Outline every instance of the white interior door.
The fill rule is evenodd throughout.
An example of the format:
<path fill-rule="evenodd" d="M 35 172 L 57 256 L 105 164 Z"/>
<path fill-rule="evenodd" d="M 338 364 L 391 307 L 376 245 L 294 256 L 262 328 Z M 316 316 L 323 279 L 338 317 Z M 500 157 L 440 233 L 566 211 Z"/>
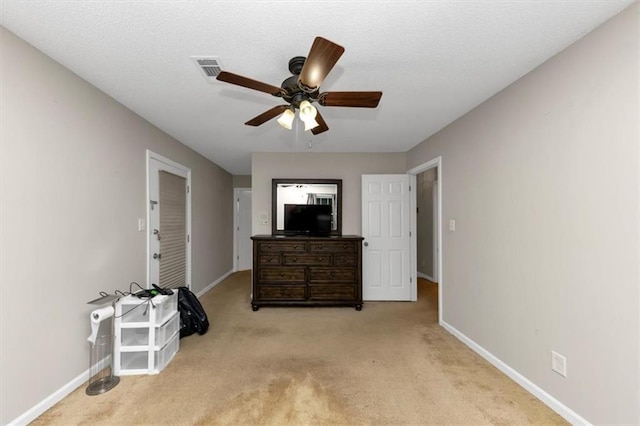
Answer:
<path fill-rule="evenodd" d="M 252 193 L 250 189 L 236 188 L 236 199 L 235 208 L 236 220 L 235 236 L 236 254 L 236 270 L 246 270 L 252 268 L 252 252 L 251 229 L 252 225 L 251 220 Z"/>
<path fill-rule="evenodd" d="M 412 278 L 410 257 L 411 255 L 409 175 L 362 175 L 362 235 L 365 239 L 363 251 L 363 299 L 370 301 L 411 301 Z"/>

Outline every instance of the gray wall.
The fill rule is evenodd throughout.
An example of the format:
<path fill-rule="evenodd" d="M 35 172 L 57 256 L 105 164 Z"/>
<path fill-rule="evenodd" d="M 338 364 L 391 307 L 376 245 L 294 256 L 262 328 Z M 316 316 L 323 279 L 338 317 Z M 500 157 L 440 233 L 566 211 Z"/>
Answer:
<path fill-rule="evenodd" d="M 252 185 L 251 180 L 251 175 L 233 175 L 232 180 L 233 178 L 233 187 L 236 188 L 251 188 Z"/>
<path fill-rule="evenodd" d="M 638 47 L 638 7 L 636 3 L 613 19 L 408 153 L 409 168 L 442 155 L 443 189 L 443 223 L 456 219 L 456 232 L 443 231 L 443 307 L 444 320 L 590 422 L 598 424 L 639 424 L 639 253 Z M 550 370 L 550 350 L 566 355 L 569 375 L 565 379 Z"/>
<path fill-rule="evenodd" d="M 387 174 L 406 173 L 406 153 L 385 153 L 377 154 L 355 153 L 254 153 L 252 157 L 252 234 L 271 234 L 271 224 L 263 225 L 259 224 L 259 214 L 266 211 L 271 216 L 271 179 L 276 178 L 315 178 L 342 179 L 342 209 L 343 223 L 342 230 L 343 234 L 361 234 L 361 174 Z"/>
<path fill-rule="evenodd" d="M 192 169 L 192 275 L 194 292 L 201 290 L 232 269 L 233 224 L 232 209 L 226 201 L 232 199 L 232 178 L 230 174 L 173 139 L 4 29 L 0 28 L 1 67 L 0 148 L 0 204 L 2 208 L 0 221 L 0 324 L 1 376 L 0 425 L 11 421 L 86 371 L 89 364 L 88 344 L 90 307 L 86 302 L 97 297 L 99 291 L 128 290 L 131 280 L 144 285 L 146 278 L 146 233 L 137 231 L 137 220 L 146 216 L 145 187 L 145 150 L 150 149 Z"/>

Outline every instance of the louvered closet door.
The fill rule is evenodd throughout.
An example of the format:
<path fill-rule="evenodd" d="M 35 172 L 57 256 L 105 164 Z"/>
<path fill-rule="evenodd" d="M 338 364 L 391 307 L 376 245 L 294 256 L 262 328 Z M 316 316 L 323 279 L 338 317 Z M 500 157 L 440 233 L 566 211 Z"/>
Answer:
<path fill-rule="evenodd" d="M 175 288 L 186 285 L 186 256 L 187 252 L 186 205 L 186 179 L 161 170 L 159 176 L 159 198 L 160 244 L 159 286 L 166 288 Z"/>

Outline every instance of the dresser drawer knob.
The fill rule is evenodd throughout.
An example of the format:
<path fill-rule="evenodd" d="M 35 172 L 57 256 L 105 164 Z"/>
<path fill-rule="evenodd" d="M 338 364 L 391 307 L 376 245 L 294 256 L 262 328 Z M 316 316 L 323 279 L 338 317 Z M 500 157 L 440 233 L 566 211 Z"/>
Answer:
<path fill-rule="evenodd" d="M 347 247 L 347 244 L 343 244 L 343 249 L 347 249 L 348 245 Z"/>
<path fill-rule="evenodd" d="M 321 256 L 317 259 L 320 261 L 324 260 L 323 259 Z"/>
<path fill-rule="evenodd" d="M 293 248 L 296 249 L 297 247 L 297 245 L 293 245 Z"/>
<path fill-rule="evenodd" d="M 293 257 L 292 260 L 293 262 L 297 262 L 297 257 Z"/>
<path fill-rule="evenodd" d="M 342 262 L 346 262 L 346 257 L 343 256 L 342 258 Z"/>
<path fill-rule="evenodd" d="M 322 249 L 322 244 L 319 244 L 318 247 L 320 249 Z"/>
<path fill-rule="evenodd" d="M 281 277 L 284 277 L 285 275 L 284 271 L 283 273 L 282 271 L 280 274 Z"/>

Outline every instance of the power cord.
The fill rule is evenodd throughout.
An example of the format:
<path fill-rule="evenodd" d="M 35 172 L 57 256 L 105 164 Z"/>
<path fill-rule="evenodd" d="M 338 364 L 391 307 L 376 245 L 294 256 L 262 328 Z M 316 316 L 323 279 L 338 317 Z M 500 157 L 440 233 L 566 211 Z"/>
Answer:
<path fill-rule="evenodd" d="M 141 299 L 146 299 L 146 303 L 142 303 L 137 305 L 125 312 L 118 316 L 115 316 L 115 318 L 121 318 L 144 305 L 145 309 L 142 316 L 146 316 L 150 304 L 154 310 L 157 306 L 154 304 L 152 299 L 156 294 L 152 294 L 147 290 L 143 288 L 136 282 L 131 282 L 128 293 L 117 290 L 114 292 L 123 296 L 134 295 Z M 133 293 L 133 287 L 134 285 L 138 287 L 141 291 L 136 294 Z"/>

